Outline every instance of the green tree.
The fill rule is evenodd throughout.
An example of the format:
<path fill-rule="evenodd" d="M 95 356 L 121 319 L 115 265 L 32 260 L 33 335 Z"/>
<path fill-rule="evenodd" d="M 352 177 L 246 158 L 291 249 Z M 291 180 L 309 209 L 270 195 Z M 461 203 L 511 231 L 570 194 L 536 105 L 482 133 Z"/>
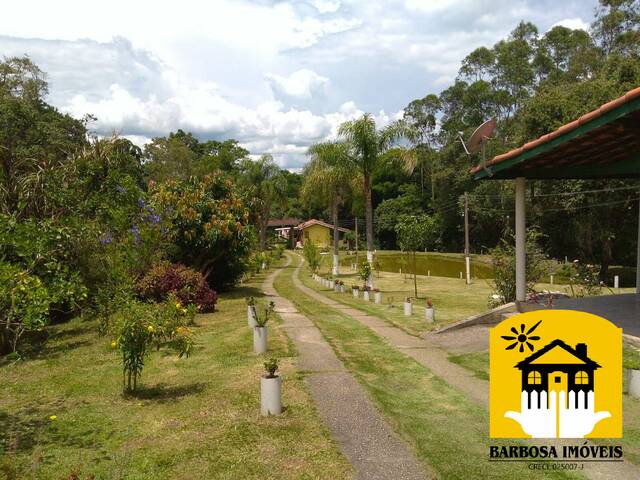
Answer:
<path fill-rule="evenodd" d="M 349 148 L 345 143 L 337 142 L 325 142 L 312 145 L 307 152 L 311 159 L 305 168 L 304 177 L 304 183 L 301 191 L 303 198 L 308 200 L 313 197 L 319 200 L 319 203 L 324 204 L 330 208 L 333 227 L 333 275 L 339 275 L 339 217 L 338 212 L 340 207 L 349 196 L 356 185 L 358 180 L 358 174 L 354 169 L 354 165 L 349 156 Z"/>
<path fill-rule="evenodd" d="M 277 203 L 283 205 L 286 201 L 287 185 L 286 180 L 278 166 L 270 155 L 263 155 L 259 160 L 255 161 L 247 159 L 241 162 L 240 169 L 241 173 L 239 179 L 240 184 L 244 189 L 245 194 L 249 200 L 251 214 L 258 229 L 260 251 L 264 251 L 267 246 L 267 227 L 273 208 Z"/>
<path fill-rule="evenodd" d="M 404 215 L 400 217 L 398 222 L 395 227 L 400 247 L 404 251 L 412 253 L 413 261 L 414 291 L 415 297 L 418 298 L 417 285 L 417 266 L 416 251 L 433 248 L 437 242 L 440 232 L 439 222 L 436 217 L 424 214 L 420 215 Z"/>

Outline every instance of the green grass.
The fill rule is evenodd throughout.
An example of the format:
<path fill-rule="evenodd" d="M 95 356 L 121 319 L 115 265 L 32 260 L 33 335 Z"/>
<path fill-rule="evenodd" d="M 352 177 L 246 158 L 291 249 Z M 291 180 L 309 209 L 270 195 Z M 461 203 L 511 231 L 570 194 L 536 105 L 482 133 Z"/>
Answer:
<path fill-rule="evenodd" d="M 109 339 L 97 336 L 97 322 L 76 320 L 48 328 L 49 339 L 38 352 L 20 362 L 0 364 L 0 478 L 33 479 L 67 479 L 75 471 L 80 478 L 113 479 L 250 479 L 351 478 L 351 469 L 319 418 L 301 377 L 294 369 L 293 361 L 296 354 L 276 318 L 271 325 L 269 341 L 272 353 L 282 358 L 284 415 L 264 419 L 259 413 L 259 383 L 263 360 L 252 353 L 252 334 L 246 323 L 245 295 L 260 296 L 261 274 L 249 284 L 229 294 L 221 294 L 217 313 L 198 316 L 196 329 L 198 345 L 190 359 L 179 359 L 161 352 L 149 356 L 142 376 L 143 386 L 135 397 L 124 397 L 121 393 L 121 369 L 118 355 L 109 348 Z"/>
<path fill-rule="evenodd" d="M 526 464 L 488 463 L 488 444 L 513 444 L 518 442 L 492 440 L 488 439 L 488 414 L 483 408 L 469 400 L 461 393 L 451 387 L 429 370 L 390 345 L 356 320 L 307 297 L 294 286 L 292 279 L 293 267 L 289 267 L 276 278 L 275 286 L 280 294 L 294 301 L 299 309 L 315 323 L 349 370 L 353 372 L 383 414 L 394 428 L 412 447 L 427 470 L 434 470 L 438 478 L 457 479 L 482 478 L 540 478 L 539 473 L 531 473 Z M 580 478 L 560 472 L 549 473 L 548 478 Z"/>
<path fill-rule="evenodd" d="M 449 355 L 448 360 L 470 370 L 475 376 L 483 380 L 489 380 L 489 352 L 474 352 L 465 354 Z"/>

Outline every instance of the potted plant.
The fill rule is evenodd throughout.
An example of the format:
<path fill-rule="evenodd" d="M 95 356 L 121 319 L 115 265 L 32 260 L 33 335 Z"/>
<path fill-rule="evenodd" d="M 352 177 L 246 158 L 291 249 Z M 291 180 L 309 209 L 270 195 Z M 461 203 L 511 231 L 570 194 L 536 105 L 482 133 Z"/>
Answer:
<path fill-rule="evenodd" d="M 254 328 L 253 342 L 254 348 L 254 353 L 259 354 L 264 354 L 267 350 L 267 342 L 268 330 L 266 325 L 270 316 L 274 310 L 275 305 L 274 302 L 270 302 L 263 315 L 261 316 L 256 313 L 255 321 L 256 325 Z"/>
<path fill-rule="evenodd" d="M 352 285 L 352 293 L 354 298 L 358 298 L 359 296 L 359 286 L 355 285 Z"/>
<path fill-rule="evenodd" d="M 345 286 L 343 281 L 339 281 L 339 289 L 340 293 L 345 293 Z"/>
<path fill-rule="evenodd" d="M 382 299 L 381 292 L 378 288 L 374 288 L 373 290 L 374 294 L 374 300 L 375 304 L 380 304 Z"/>
<path fill-rule="evenodd" d="M 369 286 L 365 285 L 363 288 L 363 297 L 366 302 L 370 301 L 370 290 Z"/>
<path fill-rule="evenodd" d="M 411 297 L 406 297 L 404 303 L 404 315 L 407 316 L 411 316 L 412 314 L 412 301 Z"/>
<path fill-rule="evenodd" d="M 431 299 L 427 299 L 425 309 L 425 318 L 426 322 L 430 323 L 434 322 L 435 317 L 434 316 L 434 312 L 433 303 Z"/>
<path fill-rule="evenodd" d="M 282 409 L 281 394 L 281 377 L 276 374 L 279 365 L 278 359 L 272 357 L 268 361 L 264 362 L 265 374 L 261 378 L 261 412 L 262 416 L 277 415 L 281 414 Z"/>
<path fill-rule="evenodd" d="M 246 299 L 247 307 L 247 316 L 248 326 L 252 328 L 257 325 L 255 320 L 257 315 L 256 308 L 256 302 L 255 298 L 251 296 Z"/>
<path fill-rule="evenodd" d="M 333 288 L 335 292 L 339 292 L 340 290 L 340 282 L 339 280 L 335 280 L 333 286 Z"/>

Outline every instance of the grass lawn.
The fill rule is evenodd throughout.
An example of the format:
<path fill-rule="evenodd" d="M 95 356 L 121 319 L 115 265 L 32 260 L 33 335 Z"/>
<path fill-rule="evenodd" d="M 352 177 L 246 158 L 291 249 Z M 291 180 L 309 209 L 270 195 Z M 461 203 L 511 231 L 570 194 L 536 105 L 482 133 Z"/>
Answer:
<path fill-rule="evenodd" d="M 623 438 L 619 441 L 623 446 L 625 458 L 634 463 L 640 466 L 640 399 L 630 397 L 626 392 L 623 396 Z M 472 371 L 477 377 L 489 380 L 489 352 L 476 352 L 473 353 L 449 356 L 449 360 L 462 366 Z M 623 367 L 627 368 L 640 365 L 640 352 L 635 348 L 629 345 L 625 345 L 623 351 Z M 623 376 L 623 391 L 626 391 L 627 374 Z M 601 441 L 597 439 L 593 439 L 596 443 Z"/>
<path fill-rule="evenodd" d="M 414 282 L 412 275 L 384 272 L 374 273 L 374 286 L 382 291 L 382 303 L 378 305 L 373 303 L 373 293 L 368 303 L 363 300 L 361 291 L 359 299 L 354 298 L 351 293 L 351 285 L 362 285 L 362 281 L 350 267 L 343 266 L 338 278 L 345 282 L 346 294 L 334 293 L 310 278 L 307 270 L 301 271 L 301 278 L 308 287 L 321 291 L 333 299 L 375 315 L 410 334 L 418 336 L 488 310 L 488 300 L 493 291 L 490 280 L 474 279 L 471 285 L 466 285 L 464 280 L 457 278 L 417 275 L 418 299 L 415 299 Z M 427 298 L 432 299 L 435 310 L 435 322 L 427 324 L 424 319 L 424 308 Z M 535 286 L 538 291 L 547 290 L 569 293 L 569 286 L 541 283 Z M 413 297 L 413 316 L 405 317 L 403 310 L 403 302 L 406 297 Z M 328 276 L 332 272 L 328 259 L 321 264 L 319 275 Z M 618 293 L 635 292 L 635 289 L 619 289 Z M 610 294 L 609 289 L 603 289 L 601 294 Z"/>
<path fill-rule="evenodd" d="M 76 320 L 48 328 L 50 337 L 39 353 L 16 363 L 0 363 L 0 479 L 68 479 L 76 471 L 78 478 L 115 479 L 258 479 L 351 478 L 351 469 L 319 418 L 301 377 L 293 367 L 295 351 L 275 319 L 268 336 L 272 353 L 282 359 L 284 415 L 264 419 L 259 412 L 259 378 L 262 373 L 262 359 L 252 354 L 252 333 L 246 323 L 245 295 L 260 296 L 261 274 L 244 287 L 220 296 L 217 313 L 196 317 L 197 347 L 189 360 L 156 353 L 148 358 L 142 377 L 143 386 L 134 398 L 121 395 L 121 369 L 118 355 L 109 348 L 109 340 L 96 334 L 96 322 Z"/>
<path fill-rule="evenodd" d="M 316 324 L 346 366 L 357 378 L 365 388 L 377 406 L 397 432 L 409 443 L 428 470 L 434 470 L 439 478 L 456 479 L 485 478 L 540 478 L 540 473 L 528 470 L 526 464 L 488 463 L 488 413 L 427 369 L 393 347 L 362 324 L 302 294 L 294 285 L 292 279 L 294 268 L 290 266 L 276 278 L 275 286 L 280 294 L 292 300 L 302 312 Z M 551 472 L 545 478 L 583 478 L 578 475 L 572 476 L 563 472 Z M 491 444 L 513 444 L 513 441 L 503 442 L 491 439 Z"/>

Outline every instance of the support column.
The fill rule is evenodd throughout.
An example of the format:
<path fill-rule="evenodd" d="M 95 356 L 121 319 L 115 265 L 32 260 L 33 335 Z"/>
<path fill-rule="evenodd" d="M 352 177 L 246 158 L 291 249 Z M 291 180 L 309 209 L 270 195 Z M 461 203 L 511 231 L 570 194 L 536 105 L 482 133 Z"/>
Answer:
<path fill-rule="evenodd" d="M 638 227 L 637 250 L 637 255 L 636 276 L 636 294 L 640 294 L 640 201 L 639 204 L 639 208 Z"/>
<path fill-rule="evenodd" d="M 526 227 L 525 204 L 525 178 L 519 177 L 515 179 L 515 213 L 516 255 L 516 300 L 523 303 L 526 299 Z"/>

